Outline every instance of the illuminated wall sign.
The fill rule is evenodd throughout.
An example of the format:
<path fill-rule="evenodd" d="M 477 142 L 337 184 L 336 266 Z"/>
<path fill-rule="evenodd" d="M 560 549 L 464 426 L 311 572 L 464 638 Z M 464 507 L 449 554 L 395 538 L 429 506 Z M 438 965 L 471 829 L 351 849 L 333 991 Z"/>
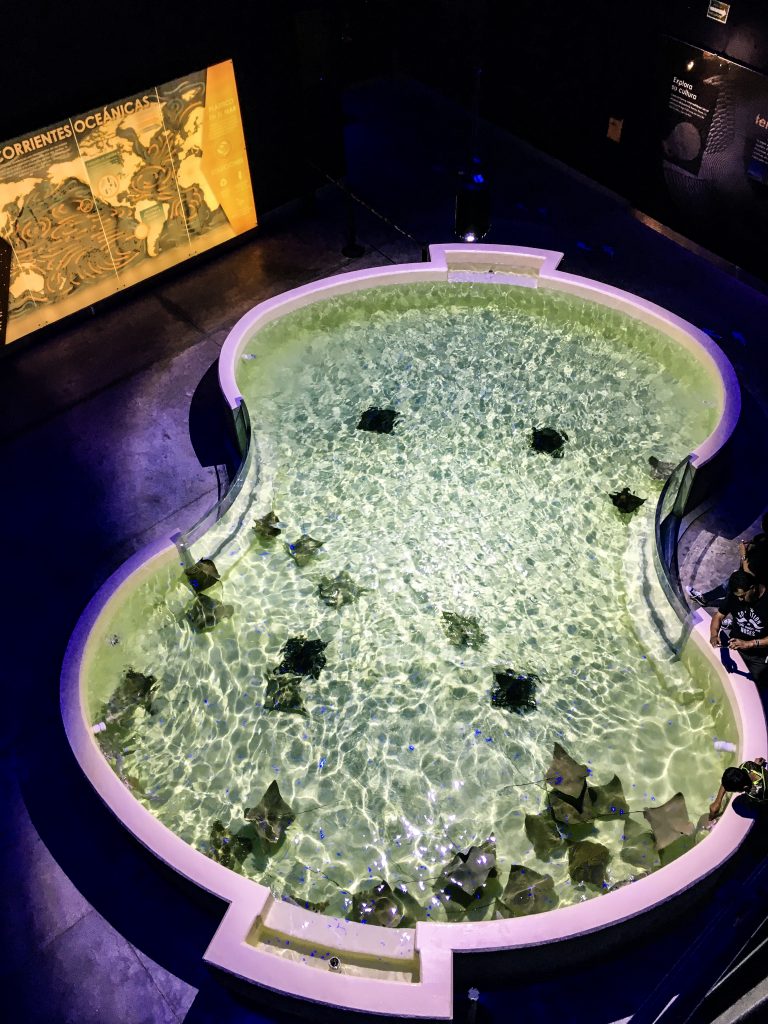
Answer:
<path fill-rule="evenodd" d="M 730 4 L 722 2 L 718 0 L 709 0 L 709 4 L 707 13 L 707 17 L 718 22 L 725 24 L 727 21 L 730 9 Z"/>
<path fill-rule="evenodd" d="M 232 63 L 227 61 L 0 145 L 0 236 L 11 245 L 10 288 L 6 344 L 250 229 L 257 223 Z"/>

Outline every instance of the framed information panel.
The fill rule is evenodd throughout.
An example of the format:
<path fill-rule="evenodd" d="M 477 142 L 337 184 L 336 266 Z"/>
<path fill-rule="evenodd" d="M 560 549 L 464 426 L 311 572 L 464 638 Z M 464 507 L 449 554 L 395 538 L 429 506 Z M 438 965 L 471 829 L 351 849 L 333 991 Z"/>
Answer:
<path fill-rule="evenodd" d="M 256 226 L 257 221 L 232 62 L 228 61 L 134 95 L 0 145 L 0 236 L 10 247 L 10 277 L 5 344 L 19 338 Z"/>

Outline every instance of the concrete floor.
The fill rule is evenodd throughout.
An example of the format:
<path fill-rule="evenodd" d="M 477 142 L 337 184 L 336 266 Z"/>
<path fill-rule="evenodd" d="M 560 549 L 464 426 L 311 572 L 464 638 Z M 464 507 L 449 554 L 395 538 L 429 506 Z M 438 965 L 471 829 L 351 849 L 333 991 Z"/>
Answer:
<path fill-rule="evenodd" d="M 414 237 L 412 241 L 361 208 L 357 233 L 366 253 L 352 262 L 341 255 L 346 229 L 344 200 L 332 185 L 321 191 L 313 210 L 297 203 L 266 216 L 261 231 L 246 243 L 173 275 L 11 353 L 0 365 L 0 434 L 4 485 L 2 570 L 5 577 L 3 715 L 0 721 L 0 774 L 5 802 L 0 854 L 8 893 L 0 920 L 2 988 L 15 1021 L 129 1024 L 215 1021 L 219 1024 L 278 1019 L 274 1011 L 243 1002 L 201 965 L 201 955 L 220 918 L 221 908 L 199 899 L 127 838 L 83 780 L 66 744 L 58 712 L 58 675 L 67 638 L 92 593 L 127 557 L 150 541 L 191 525 L 217 498 L 217 451 L 199 442 L 216 416 L 202 383 L 234 321 L 257 302 L 296 285 L 347 269 L 420 260 L 422 242 L 451 240 L 455 173 L 469 128 L 464 114 L 412 82 L 392 82 L 363 85 L 349 96 L 346 137 L 351 187 Z M 744 416 L 736 448 L 740 465 L 722 501 L 690 531 L 683 568 L 686 580 L 706 585 L 730 570 L 731 547 L 768 506 L 766 477 L 753 469 L 764 459 L 768 429 L 768 350 L 763 335 L 768 305 L 766 296 L 640 224 L 623 202 L 501 132 L 485 127 L 482 135 L 494 188 L 494 226 L 488 241 L 534 245 L 566 252 L 561 268 L 620 286 L 656 301 L 712 333 L 737 369 L 744 393 Z M 629 1015 L 648 985 L 664 972 L 663 957 L 648 956 L 634 994 L 620 978 L 564 1007 L 555 977 L 515 983 L 515 1007 L 547 1019 L 609 1021 Z M 484 1002 L 486 1016 L 506 1020 L 504 992 Z"/>

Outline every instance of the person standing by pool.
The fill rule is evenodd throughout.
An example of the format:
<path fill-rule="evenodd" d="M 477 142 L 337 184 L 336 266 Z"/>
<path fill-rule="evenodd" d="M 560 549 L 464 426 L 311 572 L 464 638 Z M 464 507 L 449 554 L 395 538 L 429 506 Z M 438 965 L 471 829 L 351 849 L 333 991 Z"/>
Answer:
<path fill-rule="evenodd" d="M 763 515 L 761 523 L 762 531 L 749 540 L 739 542 L 738 547 L 740 559 L 740 568 L 756 577 L 763 583 L 768 585 L 768 513 Z M 726 598 L 728 591 L 727 583 L 722 583 L 707 592 L 702 592 L 690 585 L 687 589 L 688 595 L 699 604 L 705 607 L 712 606 L 717 606 Z"/>
<path fill-rule="evenodd" d="M 768 799 L 768 779 L 766 775 L 766 759 L 761 757 L 757 757 L 752 760 L 744 762 L 738 767 L 727 768 L 723 774 L 719 790 L 714 801 L 710 806 L 709 811 L 710 820 L 715 818 L 720 813 L 723 800 L 727 792 L 746 794 L 751 800 L 762 803 Z"/>
<path fill-rule="evenodd" d="M 720 632 L 723 621 L 728 615 L 732 616 L 732 626 L 728 647 L 739 652 L 756 683 L 768 682 L 768 588 L 754 576 L 738 569 L 729 579 L 728 595 L 720 605 L 710 623 L 710 643 L 716 647 L 721 647 Z"/>

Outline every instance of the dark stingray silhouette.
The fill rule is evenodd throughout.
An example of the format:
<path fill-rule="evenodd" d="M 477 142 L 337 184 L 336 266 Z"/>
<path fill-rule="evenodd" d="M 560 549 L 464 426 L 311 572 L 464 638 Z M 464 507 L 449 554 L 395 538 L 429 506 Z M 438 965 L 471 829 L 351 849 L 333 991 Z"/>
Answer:
<path fill-rule="evenodd" d="M 533 847 L 535 855 L 538 860 L 545 861 L 549 860 L 553 852 L 564 850 L 565 842 L 550 812 L 545 811 L 537 815 L 526 814 L 524 827 L 526 835 Z"/>
<path fill-rule="evenodd" d="M 624 487 L 621 491 L 609 494 L 612 502 L 619 511 L 624 514 L 630 514 L 635 512 L 647 499 L 639 497 L 630 491 L 628 487 Z"/>
<path fill-rule="evenodd" d="M 502 916 L 511 916 L 518 917 L 547 911 L 557 907 L 559 900 L 555 891 L 553 878 L 521 865 L 512 865 L 507 883 L 501 896 L 497 900 L 497 908 L 502 912 Z"/>
<path fill-rule="evenodd" d="M 448 901 L 453 901 L 466 908 L 476 898 L 478 891 L 485 887 L 490 878 L 496 878 L 496 850 L 495 839 L 493 835 L 478 846 L 472 846 L 465 852 L 459 851 L 443 870 L 437 882 L 437 888 Z"/>
<path fill-rule="evenodd" d="M 108 704 L 116 706 L 116 710 L 131 707 L 141 707 L 149 713 L 152 709 L 152 702 L 157 686 L 156 676 L 143 674 L 128 667 L 120 683 Z"/>
<path fill-rule="evenodd" d="M 604 819 L 621 817 L 629 813 L 629 806 L 625 798 L 621 781 L 615 774 L 609 782 L 600 786 L 588 787 L 586 805 L 594 818 Z"/>
<path fill-rule="evenodd" d="M 449 641 L 455 645 L 476 648 L 486 642 L 487 636 L 482 630 L 476 618 L 472 616 L 462 616 L 456 613 L 443 611 L 442 616 L 442 623 L 443 629 Z"/>
<path fill-rule="evenodd" d="M 564 431 L 560 432 L 553 428 L 549 427 L 542 428 L 533 428 L 530 446 L 533 451 L 547 454 L 554 458 L 563 458 L 564 450 L 565 443 L 569 441 L 569 437 Z"/>
<path fill-rule="evenodd" d="M 205 591 L 220 581 L 220 575 L 212 559 L 204 558 L 195 563 L 192 567 L 185 569 L 184 574 L 192 589 L 198 592 Z"/>
<path fill-rule="evenodd" d="M 324 543 L 315 539 L 308 535 L 304 534 L 294 542 L 286 544 L 286 550 L 297 566 L 302 567 L 308 563 L 313 558 Z"/>
<path fill-rule="evenodd" d="M 153 700 L 158 683 L 154 676 L 142 674 L 128 667 L 120 682 L 108 700 L 100 706 L 97 720 L 107 725 L 107 734 L 99 733 L 99 741 L 106 752 L 117 754 L 125 747 L 130 746 L 134 731 L 135 711 L 140 708 L 148 713 L 153 714 Z"/>
<path fill-rule="evenodd" d="M 276 670 L 277 674 L 291 674 L 299 676 L 310 676 L 317 680 L 326 663 L 326 659 L 323 653 L 328 644 L 319 639 L 308 640 L 305 636 L 301 635 L 288 639 L 279 652 L 284 656 Z"/>
<path fill-rule="evenodd" d="M 281 531 L 279 518 L 272 510 L 259 519 L 255 520 L 252 527 L 255 535 L 262 541 L 269 541 L 280 535 Z"/>
<path fill-rule="evenodd" d="M 494 683 L 491 693 L 491 702 L 492 706 L 522 715 L 535 711 L 537 706 L 535 699 L 539 678 L 536 674 L 515 673 L 513 669 L 504 669 L 494 672 Z"/>
<path fill-rule="evenodd" d="M 308 714 L 305 707 L 301 691 L 301 675 L 282 673 L 277 670 L 272 670 L 266 673 L 266 688 L 264 702 L 264 709 L 268 711 L 276 711 L 299 714 L 304 716 Z"/>
<path fill-rule="evenodd" d="M 365 589 L 357 585 L 346 571 L 342 571 L 334 577 L 330 576 L 323 576 L 318 583 L 318 596 L 326 605 L 337 608 L 353 602 Z"/>
<path fill-rule="evenodd" d="M 234 606 L 217 601 L 205 594 L 198 594 L 185 614 L 185 618 L 194 632 L 201 633 L 211 630 L 221 622 L 231 617 L 234 611 Z"/>
<path fill-rule="evenodd" d="M 277 844 L 295 819 L 295 814 L 292 809 L 282 798 L 277 782 L 273 780 L 257 805 L 253 808 L 245 808 L 245 818 L 254 823 L 257 834 L 268 843 Z"/>
<path fill-rule="evenodd" d="M 209 844 L 210 850 L 209 855 L 212 859 L 228 868 L 238 869 L 252 849 L 252 842 L 248 837 L 235 834 L 229 829 L 224 826 L 220 820 L 216 819 L 212 822 L 209 832 Z"/>
<path fill-rule="evenodd" d="M 576 762 L 566 750 L 556 741 L 553 748 L 553 756 L 545 777 L 546 782 L 562 795 L 575 800 L 583 800 L 588 770 L 586 765 Z"/>
<path fill-rule="evenodd" d="M 391 409 L 384 409 L 376 407 L 371 407 L 363 412 L 356 429 L 372 432 L 389 434 L 393 433 L 396 422 L 400 417 L 400 413 Z"/>
<path fill-rule="evenodd" d="M 672 473 L 676 467 L 674 463 L 661 460 L 655 456 L 650 456 L 647 460 L 651 470 L 651 475 L 657 479 L 666 480 Z"/>
<path fill-rule="evenodd" d="M 555 743 L 552 761 L 546 773 L 545 780 L 552 788 L 547 794 L 547 802 L 550 813 L 556 822 L 567 829 L 568 838 L 573 839 L 579 836 L 579 830 L 574 831 L 574 826 L 587 824 L 587 833 L 594 829 L 590 823 L 595 819 L 591 808 L 584 805 L 587 794 L 587 779 L 588 771 L 586 765 L 577 763 L 559 743 Z"/>
<path fill-rule="evenodd" d="M 650 871 L 657 869 L 660 865 L 659 855 L 655 843 L 652 832 L 630 818 L 622 826 L 624 839 L 620 855 L 622 861 L 632 866 Z"/>
<path fill-rule="evenodd" d="M 402 921 L 405 913 L 402 897 L 398 892 L 392 890 L 385 880 L 371 888 L 363 889 L 353 895 L 352 907 L 347 916 L 348 920 L 388 927 L 398 927 Z"/>
<path fill-rule="evenodd" d="M 569 874 L 573 882 L 582 882 L 601 887 L 605 881 L 605 872 L 611 856 L 607 848 L 601 844 L 585 840 L 570 845 L 568 850 Z"/>

